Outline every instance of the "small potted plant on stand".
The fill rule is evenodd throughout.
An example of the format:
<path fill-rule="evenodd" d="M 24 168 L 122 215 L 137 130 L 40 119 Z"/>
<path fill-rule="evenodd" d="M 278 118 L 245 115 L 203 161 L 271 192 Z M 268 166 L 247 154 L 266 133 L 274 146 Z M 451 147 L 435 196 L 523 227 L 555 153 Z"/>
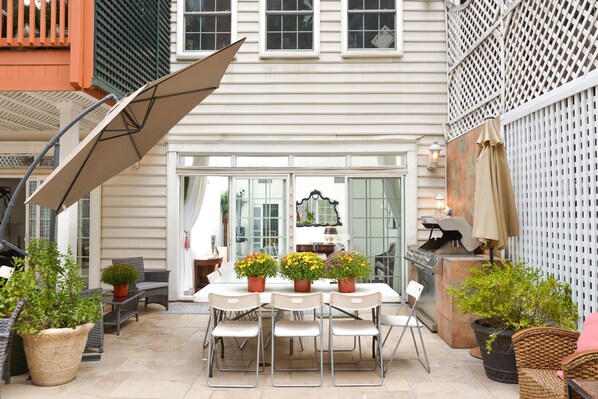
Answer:
<path fill-rule="evenodd" d="M 81 268 L 75 262 L 70 250 L 66 255 L 60 253 L 55 242 L 32 239 L 28 247 L 28 257 L 15 260 L 16 269 L 6 284 L 12 287 L 19 287 L 23 296 L 28 300 L 15 324 L 15 331 L 23 337 L 25 353 L 33 384 L 41 386 L 61 385 L 75 379 L 89 331 L 102 314 L 99 295 L 88 297 L 80 297 L 84 287 L 84 281 L 79 272 Z"/>
<path fill-rule="evenodd" d="M 294 281 L 294 288 L 295 292 L 310 292 L 312 281 L 322 278 L 324 269 L 324 262 L 317 254 L 310 252 L 298 252 L 285 255 L 280 261 L 279 274 L 283 277 Z"/>
<path fill-rule="evenodd" d="M 546 326 L 575 329 L 577 319 L 577 309 L 573 303 L 570 286 L 557 280 L 552 276 L 542 278 L 541 268 L 528 267 L 522 262 L 515 263 L 502 261 L 502 264 L 490 263 L 483 265 L 481 269 L 472 268 L 469 275 L 461 285 L 454 287 L 449 287 L 447 291 L 462 312 L 481 316 L 471 324 L 480 348 L 486 374 L 490 379 L 507 383 L 517 383 L 517 367 L 511 337 L 515 332 L 530 327 Z"/>
<path fill-rule="evenodd" d="M 276 275 L 277 271 L 277 261 L 271 256 L 261 252 L 257 252 L 248 255 L 243 258 L 236 261 L 235 264 L 235 272 L 238 277 L 247 277 L 249 292 L 264 292 L 265 288 L 265 281 L 266 277 L 272 277 Z"/>
<path fill-rule="evenodd" d="M 325 273 L 326 277 L 338 280 L 338 292 L 348 293 L 355 292 L 356 278 L 365 279 L 371 275 L 371 265 L 366 256 L 358 252 L 354 252 L 339 251 L 341 252 L 331 253 L 325 263 Z"/>
<path fill-rule="evenodd" d="M 139 275 L 138 271 L 134 266 L 124 263 L 119 264 L 113 264 L 101 270 L 101 281 L 105 283 L 113 286 L 114 297 L 128 297 L 128 287 L 136 282 Z"/>

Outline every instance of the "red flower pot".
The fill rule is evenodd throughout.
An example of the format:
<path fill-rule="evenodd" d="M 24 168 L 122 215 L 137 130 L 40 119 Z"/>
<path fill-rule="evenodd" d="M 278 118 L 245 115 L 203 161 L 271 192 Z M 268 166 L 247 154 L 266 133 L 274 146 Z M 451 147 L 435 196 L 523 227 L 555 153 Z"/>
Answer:
<path fill-rule="evenodd" d="M 294 291 L 297 292 L 310 292 L 311 288 L 311 281 L 309 280 L 294 280 Z"/>
<path fill-rule="evenodd" d="M 338 279 L 338 291 L 342 293 L 351 293 L 355 292 L 356 288 L 356 277 L 348 277 L 350 278 L 342 279 Z"/>
<path fill-rule="evenodd" d="M 248 292 L 264 292 L 265 288 L 265 277 L 247 277 L 248 287 Z"/>
<path fill-rule="evenodd" d="M 114 297 L 127 297 L 128 295 L 128 285 L 115 285 L 117 286 L 113 286 Z"/>

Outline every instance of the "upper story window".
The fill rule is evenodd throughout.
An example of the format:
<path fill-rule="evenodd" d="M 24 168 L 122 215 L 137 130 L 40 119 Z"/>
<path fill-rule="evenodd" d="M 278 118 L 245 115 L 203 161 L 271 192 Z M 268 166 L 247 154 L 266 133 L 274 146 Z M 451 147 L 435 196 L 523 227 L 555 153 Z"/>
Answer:
<path fill-rule="evenodd" d="M 187 57 L 191 58 L 203 53 L 209 53 L 222 48 L 228 45 L 232 42 L 232 38 L 236 35 L 235 26 L 236 25 L 234 8 L 237 3 L 233 0 L 185 0 L 179 2 L 178 25 L 179 37 L 177 50 L 179 58 L 183 58 Z"/>
<path fill-rule="evenodd" d="M 402 55 L 402 0 L 343 0 L 343 56 L 397 56 Z"/>
<path fill-rule="evenodd" d="M 288 56 L 317 56 L 319 37 L 319 0 L 261 0 L 262 13 L 261 36 L 261 57 L 271 56 L 275 57 Z"/>

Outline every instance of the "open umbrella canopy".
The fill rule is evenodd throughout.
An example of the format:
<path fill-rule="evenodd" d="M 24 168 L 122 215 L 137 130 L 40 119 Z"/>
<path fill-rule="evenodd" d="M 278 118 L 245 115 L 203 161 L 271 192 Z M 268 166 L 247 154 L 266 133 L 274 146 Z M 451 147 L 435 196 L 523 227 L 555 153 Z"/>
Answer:
<path fill-rule="evenodd" d="M 501 250 L 507 246 L 507 238 L 519 235 L 519 225 L 508 164 L 503 140 L 496 125 L 495 119 L 487 119 L 477 142 L 479 150 L 476 167 L 476 185 L 474 219 L 472 235 L 479 240 L 482 249 Z"/>
<path fill-rule="evenodd" d="M 169 130 L 218 87 L 225 71 L 245 39 L 241 39 L 211 55 L 186 67 L 147 84 L 117 103 L 108 114 L 26 201 L 61 212 L 95 188 L 141 159 Z"/>

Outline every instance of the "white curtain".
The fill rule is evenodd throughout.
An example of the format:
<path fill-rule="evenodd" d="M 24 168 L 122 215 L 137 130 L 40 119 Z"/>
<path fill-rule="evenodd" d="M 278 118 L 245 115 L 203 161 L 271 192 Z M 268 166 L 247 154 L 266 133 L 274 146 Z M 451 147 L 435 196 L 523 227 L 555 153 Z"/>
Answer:
<path fill-rule="evenodd" d="M 204 198 L 207 182 L 207 176 L 188 176 L 189 181 L 187 188 L 187 195 L 183 203 L 182 226 L 184 234 L 183 245 L 184 249 L 183 266 L 180 275 L 180 283 L 184 294 L 194 294 L 193 277 L 193 257 L 189 243 L 191 242 L 191 231 L 199 215 Z"/>
<path fill-rule="evenodd" d="M 393 217 L 394 222 L 392 228 L 399 228 L 400 223 L 401 207 L 401 193 L 400 180 L 397 178 L 383 178 L 383 185 L 386 198 Z"/>

